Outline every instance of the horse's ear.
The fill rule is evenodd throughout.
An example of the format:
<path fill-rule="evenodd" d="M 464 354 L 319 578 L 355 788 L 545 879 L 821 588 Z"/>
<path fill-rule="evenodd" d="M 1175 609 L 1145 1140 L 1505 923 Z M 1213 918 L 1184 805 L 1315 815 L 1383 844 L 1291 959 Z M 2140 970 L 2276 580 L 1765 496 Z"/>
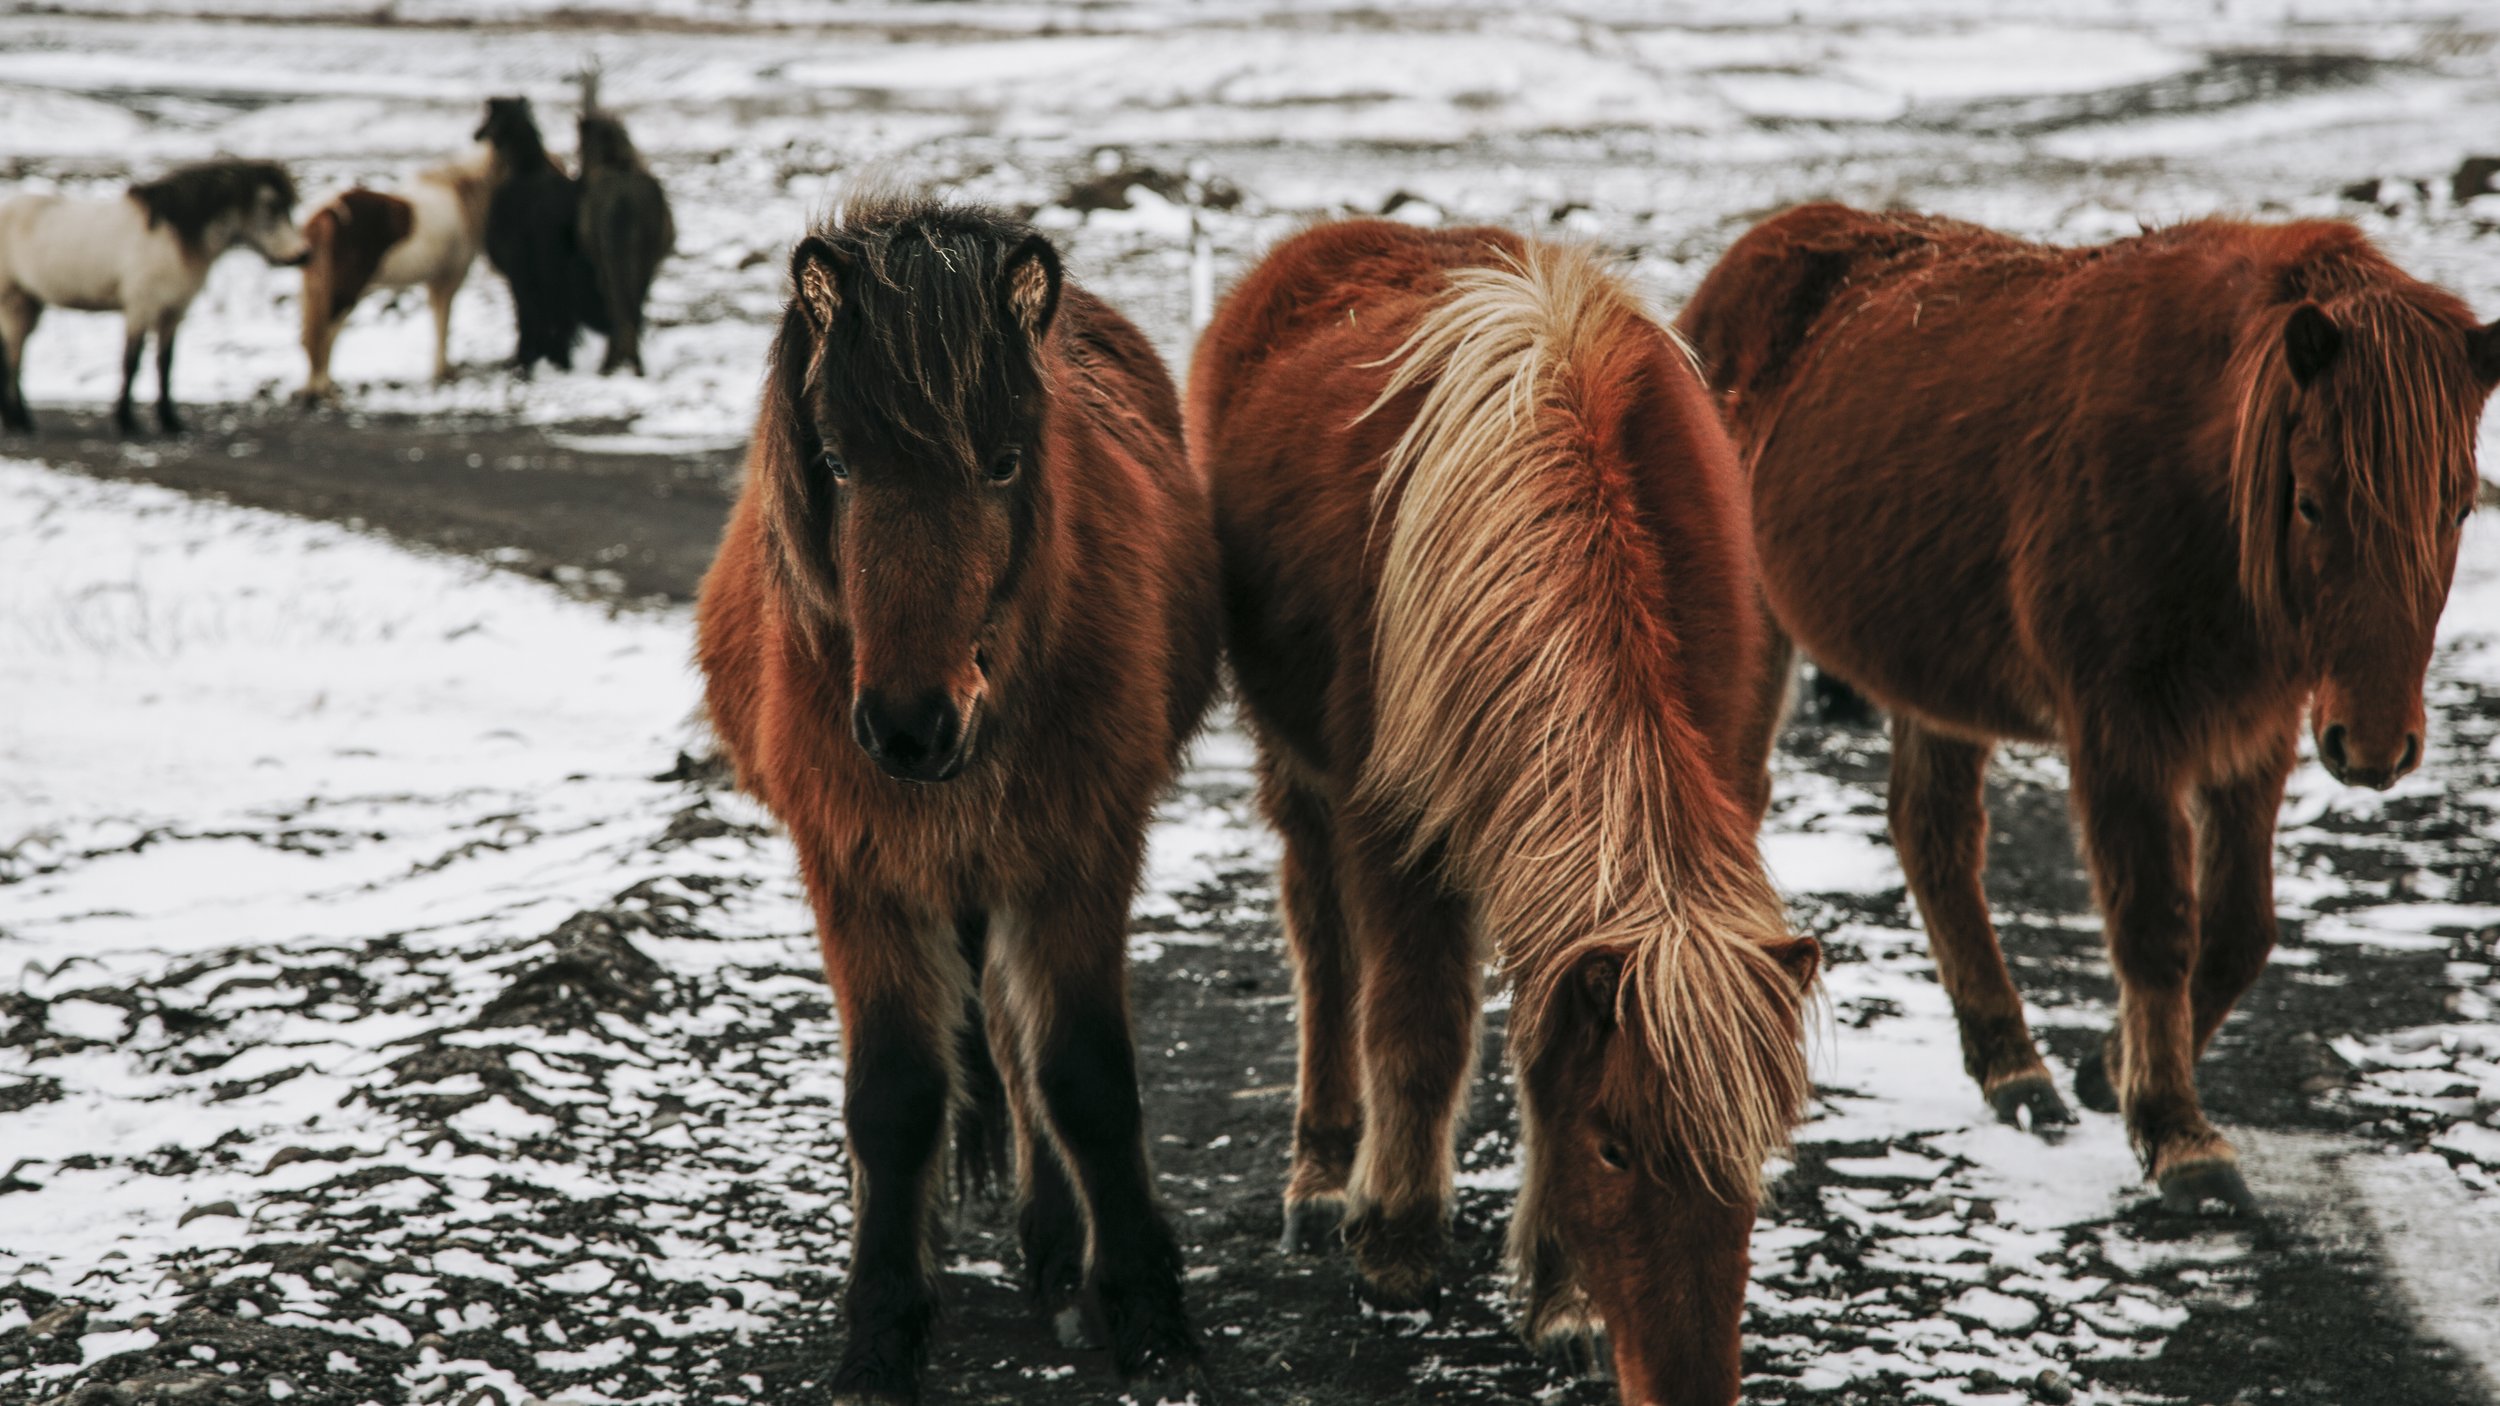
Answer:
<path fill-rule="evenodd" d="M 1812 937 L 1793 936 L 1769 945 L 1767 952 L 1792 978 L 1800 992 L 1808 990 L 1816 979 L 1820 965 L 1820 946 Z"/>
<path fill-rule="evenodd" d="M 1569 976 L 1565 993 L 1574 1025 L 1586 1030 L 1611 1032 L 1617 1023 L 1624 959 L 1619 952 L 1599 951 L 1580 958 Z"/>
<path fill-rule="evenodd" d="M 1056 309 L 1062 282 L 1061 264 L 1056 250 L 1045 236 L 1037 233 L 1028 236 L 1009 256 L 1003 266 L 1003 283 L 1006 306 L 1032 342 L 1039 345 L 1047 331 Z"/>
<path fill-rule="evenodd" d="M 841 287 L 849 270 L 849 258 L 821 238 L 811 235 L 801 240 L 792 254 L 791 277 L 795 295 L 794 303 L 819 337 L 829 330 L 840 308 L 842 298 Z"/>
<path fill-rule="evenodd" d="M 2500 383 L 2500 319 L 2490 324 L 2467 332 L 2468 352 L 2471 366 L 2478 379 L 2487 387 Z"/>
<path fill-rule="evenodd" d="M 2296 381 L 2306 387 L 2333 362 L 2343 345 L 2343 332 L 2328 315 L 2314 303 L 2304 302 L 2293 309 L 2285 324 L 2284 343 L 2287 364 Z"/>

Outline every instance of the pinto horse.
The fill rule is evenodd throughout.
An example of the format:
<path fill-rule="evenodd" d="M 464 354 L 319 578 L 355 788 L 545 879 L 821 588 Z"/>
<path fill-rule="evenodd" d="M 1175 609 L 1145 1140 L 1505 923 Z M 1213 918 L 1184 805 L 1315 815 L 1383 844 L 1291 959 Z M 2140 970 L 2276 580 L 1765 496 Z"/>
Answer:
<path fill-rule="evenodd" d="M 2476 420 L 2500 370 L 2500 330 L 2478 326 L 2458 299 L 2407 276 L 2346 224 L 2194 222 L 2096 248 L 2046 248 L 1950 220 L 1815 205 L 1783 214 L 1743 236 L 1708 276 L 1681 317 L 1747 460 L 1767 600 L 1788 636 L 1893 713 L 1890 830 L 1959 1020 L 1966 1066 L 2002 1119 L 2041 1126 L 2071 1119 L 2036 1050 L 1992 927 L 1983 888 L 1985 771 L 1995 739 L 2061 742 L 2071 762 L 2073 805 L 2121 990 L 2119 1023 L 2076 1082 L 2086 1104 L 2123 1108 L 2133 1144 L 2173 1210 L 2250 1206 L 2233 1149 L 2202 1113 L 2192 1068 L 2275 944 L 2271 835 L 2306 708 L 2327 770 L 2347 784 L 2387 788 L 2422 758 L 2424 676 L 2474 491 Z"/>
<path fill-rule="evenodd" d="M 115 426 L 125 435 L 137 432 L 133 392 L 148 336 L 156 337 L 157 423 L 168 434 L 183 427 L 170 387 L 176 333 L 216 260 L 236 245 L 248 245 L 274 265 L 302 263 L 307 245 L 293 218 L 297 189 L 285 167 L 262 161 L 218 160 L 183 167 L 114 195 L 93 198 L 30 193 L 0 204 L 0 428 L 31 432 L 34 423 L 21 386 L 26 344 L 47 305 L 82 311 L 120 311 L 127 327 Z"/>
<path fill-rule="evenodd" d="M 1184 455 L 1172 382 L 1132 324 L 1064 277 L 1048 240 L 996 212 L 871 193 L 799 243 L 742 492 L 700 597 L 699 646 L 711 718 L 744 784 L 780 817 L 795 842 L 842 1021 L 857 1225 L 846 1303 L 850 1339 L 832 1383 L 836 1402 L 915 1401 L 936 1303 L 932 1233 L 949 1112 L 1002 1085 L 1011 1124 L 1025 1267 L 1043 1309 L 1062 1329 L 1106 1338 L 1122 1375 L 1184 1393 L 1199 1379 L 1200 1349 L 1182 1308 L 1180 1251 L 1156 1201 L 1143 1138 L 1124 967 L 1126 921 L 1151 811 L 1210 700 L 1219 643 L 1217 564 L 1205 492 Z M 976 1123 L 957 1127 L 958 1153 L 979 1162 Z"/>
<path fill-rule="evenodd" d="M 1452 1192 L 1453 1139 L 1473 1061 L 1486 955 L 1513 987 L 1509 1051 L 1519 1076 L 1527 1172 L 1510 1238 L 1531 1340 L 1560 1341 L 1604 1325 L 1626 1401 L 1684 1405 L 1737 1399 L 1739 1329 L 1761 1160 L 1788 1137 L 1808 1091 L 1801 1021 L 1818 949 L 1790 933 L 1755 849 L 1749 770 L 1752 682 L 1766 668 L 1736 459 L 1684 351 L 1623 284 L 1584 254 L 1491 229 L 1436 231 L 1358 220 L 1319 227 L 1280 245 L 1224 302 L 1197 350 L 1190 391 L 1192 448 L 1214 487 L 1234 674 L 1261 753 L 1262 803 L 1284 839 L 1283 906 L 1302 1010 L 1296 1132 L 1285 1206 L 1287 1247 L 1307 1248 L 1340 1223 L 1371 1303 L 1397 1311 L 1435 1306 Z"/>
<path fill-rule="evenodd" d="M 433 375 L 438 384 L 453 379 L 448 343 L 452 305 L 483 244 L 488 207 L 507 170 L 495 147 L 481 142 L 466 157 L 426 169 L 395 191 L 354 187 L 327 202 L 304 222 L 310 253 L 305 266 L 301 332 L 308 362 L 308 379 L 298 398 L 313 402 L 336 394 L 329 370 L 332 347 L 350 312 L 365 293 L 423 286 L 429 295 L 435 333 Z"/>

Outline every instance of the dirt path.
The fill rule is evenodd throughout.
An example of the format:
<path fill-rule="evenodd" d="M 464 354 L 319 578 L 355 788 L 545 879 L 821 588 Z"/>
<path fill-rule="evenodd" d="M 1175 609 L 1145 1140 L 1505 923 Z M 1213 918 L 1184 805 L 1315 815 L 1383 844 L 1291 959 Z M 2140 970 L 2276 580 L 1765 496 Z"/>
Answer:
<path fill-rule="evenodd" d="M 1885 1362 L 1949 1349 L 1916 1337 L 1969 1322 L 1974 1291 L 2016 1304 L 2013 1321 L 1939 1399 L 2064 1402 L 2081 1386 L 2193 1403 L 2468 1406 L 2491 1400 L 2471 1366 L 2425 1335 L 2387 1267 L 2371 1219 L 2331 1157 L 2282 1155 L 2254 1169 L 2270 1213 L 2252 1226 L 2170 1222 L 2144 1204 L 2025 1243 L 2026 1275 L 2006 1275 L 1997 1207 L 1954 1190 L 1966 1163 L 1957 1126 L 1807 1140 L 1768 1208 L 1748 1351 L 1760 1401 L 1876 1403 L 1905 1399 Z M 1146 926 L 1166 950 L 1134 973 L 1151 1135 L 1194 1271 L 1192 1297 L 1229 1400 L 1345 1406 L 1381 1401 L 1604 1403 L 1609 1389 L 1532 1359 L 1508 1334 L 1497 1265 L 1507 1203 L 1508 1101 L 1493 1034 L 1467 1134 L 1451 1309 L 1426 1333 L 1403 1337 L 1357 1320 L 1344 1264 L 1279 1255 L 1276 1192 L 1289 1134 L 1293 1031 L 1270 873 L 1251 865 L 1177 898 L 1184 919 Z M 475 555 L 618 599 L 689 598 L 718 530 L 735 455 L 649 456 L 599 446 L 603 425 L 540 430 L 244 412 L 180 442 L 123 445 L 56 411 L 44 440 L 0 447 L 105 478 L 140 479 Z M 2227 1126 L 2278 1130 L 2305 1147 L 2404 1150 L 2457 1123 L 2366 1098 L 2368 1067 L 2329 1052 L 2329 1041 L 2439 1023 L 2453 1012 L 2458 956 L 2490 958 L 2490 932 L 2402 955 L 2297 941 L 2300 954 L 2271 970 L 2203 1069 L 2211 1105 Z M 1994 893 L 2020 979 L 2050 1014 L 2043 1038 L 2068 1060 L 2094 1040 L 2109 994 L 2053 768 L 2011 766 L 1995 787 Z M 2408 891 L 2425 842 L 2440 846 L 2436 877 L 2452 903 L 2500 902 L 2493 817 L 2464 797 L 2500 782 L 2492 696 L 2454 685 L 2436 703 L 2457 777 L 2448 797 L 2339 834 L 2334 815 L 2304 823 L 2287 841 L 2287 860 Z M 1001 1212 L 975 1203 L 958 1218 L 935 1402 L 1100 1400 L 1109 1375 L 1099 1355 L 1062 1349 L 1022 1310 Z M 1798 922 L 1824 939 L 1833 964 L 1900 983 L 1845 986 L 1824 1060 L 1827 1111 L 1852 1109 L 1853 1040 L 1889 1027 L 1924 981 L 1912 917 L 1898 887 L 1800 898 Z M 803 1289 L 821 1308 L 715 1344 L 725 1379 L 751 1375 L 760 1401 L 811 1401 L 839 1338 L 832 1266 Z M 1830 787 L 1831 809 L 1862 821 L 1881 798 L 1882 734 L 1805 719 L 1785 739 L 1784 791 Z M 704 927 L 710 910 L 692 878 L 689 899 L 626 895 L 592 917 L 622 935 Z M 628 1241 L 646 1233 L 635 1205 L 578 1203 L 569 1232 Z M 1238 770 L 1193 777 L 1190 802 L 1238 818 L 1250 807 Z M 721 781 L 699 767 L 679 779 L 688 833 L 709 833 Z M 170 1362 L 190 1342 L 243 1351 L 240 1327 L 210 1316 L 156 1350 Z M 1796 1361 L 1852 1351 L 1870 1365 L 1854 1384 L 1797 1375 Z M 708 989 L 688 980 L 618 1002 L 697 1002 Z M 1945 1107 L 1958 1107 L 1960 1071 L 1940 1058 L 1931 1073 Z M 802 993 L 756 1027 L 786 1029 L 812 998 Z M 123 1392 L 76 1401 L 155 1400 L 134 1371 Z M 506 1311 L 546 1314 L 544 1300 L 513 1289 Z M 364 1400 L 369 1384 L 302 1400 Z M 2074 1161 L 2072 1178 L 2097 1176 L 2104 1161 Z M 587 1343 L 601 1325 L 584 1317 L 569 1338 Z M 0 1331 L 0 1372 L 20 1337 Z M 2047 1373 L 1987 1365 L 2057 1361 Z"/>

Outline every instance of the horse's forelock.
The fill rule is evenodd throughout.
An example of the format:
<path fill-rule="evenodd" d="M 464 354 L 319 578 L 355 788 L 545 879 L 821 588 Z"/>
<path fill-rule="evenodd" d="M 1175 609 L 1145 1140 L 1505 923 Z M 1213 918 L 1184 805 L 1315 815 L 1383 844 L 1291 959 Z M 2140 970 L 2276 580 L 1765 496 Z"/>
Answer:
<path fill-rule="evenodd" d="M 976 419 L 1001 412 L 1021 381 L 1039 376 L 1040 349 L 1030 347 L 1001 296 L 1007 261 L 1032 232 L 1020 224 L 984 210 L 911 200 L 853 206 L 817 233 L 848 269 L 841 290 L 842 314 L 827 331 L 827 363 L 841 368 L 819 378 L 832 416 L 855 432 L 880 437 L 901 453 L 933 454 L 969 468 L 975 451 L 972 436 Z"/>
<path fill-rule="evenodd" d="M 2471 363 L 2466 335 L 2474 326 L 2461 303 L 2433 289 L 2378 280 L 2331 294 L 2317 304 L 2342 334 L 2332 359 L 2305 387 L 2292 372 L 2286 350 L 2287 323 L 2301 304 L 2273 309 L 2253 325 L 2233 366 L 2241 404 L 2233 451 L 2233 510 L 2241 541 L 2243 586 L 2260 618 L 2278 626 L 2289 621 L 2281 559 L 2291 510 L 2289 424 L 2300 396 L 2315 396 L 2333 422 L 2338 458 L 2349 481 L 2354 533 L 2365 567 L 2406 593 L 2425 597 L 2443 586 L 2439 572 L 2446 522 L 2472 489 L 2477 419 L 2486 391 Z"/>

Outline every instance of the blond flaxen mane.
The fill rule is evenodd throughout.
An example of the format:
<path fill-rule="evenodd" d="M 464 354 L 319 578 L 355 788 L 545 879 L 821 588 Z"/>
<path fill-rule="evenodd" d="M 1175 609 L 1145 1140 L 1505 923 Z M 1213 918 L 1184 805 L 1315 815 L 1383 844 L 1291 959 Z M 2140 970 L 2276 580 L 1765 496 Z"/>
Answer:
<path fill-rule="evenodd" d="M 1624 960 L 1617 1012 L 1623 1034 L 1648 1046 L 1632 1134 L 1653 1158 L 1685 1153 L 1720 1195 L 1751 1195 L 1765 1155 L 1785 1145 L 1808 1092 L 1798 984 L 1769 949 L 1787 937 L 1782 908 L 1675 688 L 1678 649 L 1630 515 L 1608 488 L 1595 415 L 1624 338 L 1673 339 L 1631 291 L 1586 254 L 1534 245 L 1521 255 L 1452 274 L 1445 295 L 1389 360 L 1396 367 L 1378 403 L 1421 386 L 1421 409 L 1389 455 L 1376 497 L 1375 531 L 1389 534 L 1377 608 L 1375 741 L 1361 781 L 1363 800 L 1408 824 L 1417 852 L 1441 845 L 1451 877 L 1469 895 L 1515 997 L 1510 1033 L 1520 1067 L 1529 1068 L 1568 1016 L 1557 990 L 1584 957 L 1613 953 Z"/>

